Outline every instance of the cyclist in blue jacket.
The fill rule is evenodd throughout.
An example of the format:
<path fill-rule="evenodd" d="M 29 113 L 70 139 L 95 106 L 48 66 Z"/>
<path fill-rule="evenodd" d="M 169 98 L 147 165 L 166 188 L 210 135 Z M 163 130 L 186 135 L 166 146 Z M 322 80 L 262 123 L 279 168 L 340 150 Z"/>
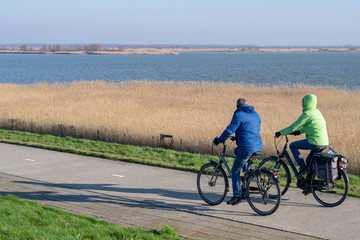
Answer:
<path fill-rule="evenodd" d="M 241 190 L 240 171 L 246 164 L 251 155 L 256 152 L 260 152 L 262 149 L 262 142 L 260 134 L 260 130 L 261 120 L 254 107 L 247 105 L 247 100 L 243 98 L 239 98 L 237 101 L 237 108 L 233 115 L 231 122 L 228 126 L 223 132 L 220 137 L 216 137 L 213 142 L 216 145 L 220 143 L 224 143 L 234 132 L 237 146 L 234 151 L 236 156 L 231 172 L 232 176 L 233 196 L 226 204 L 235 205 L 241 202 Z"/>

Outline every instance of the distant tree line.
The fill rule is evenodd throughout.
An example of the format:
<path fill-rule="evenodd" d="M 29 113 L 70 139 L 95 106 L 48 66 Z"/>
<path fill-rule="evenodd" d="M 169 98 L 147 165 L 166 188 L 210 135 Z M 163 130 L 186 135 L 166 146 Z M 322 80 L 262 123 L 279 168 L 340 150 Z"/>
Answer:
<path fill-rule="evenodd" d="M 30 47 L 26 44 L 20 45 L 19 50 L 24 51 L 47 51 L 51 52 L 68 51 L 82 51 L 91 52 L 103 50 L 104 51 L 124 51 L 126 47 L 120 46 L 113 48 L 104 48 L 101 44 L 95 43 L 94 44 L 84 45 L 67 46 L 65 47 L 58 44 L 55 45 L 47 44 L 42 45 L 40 48 Z"/>

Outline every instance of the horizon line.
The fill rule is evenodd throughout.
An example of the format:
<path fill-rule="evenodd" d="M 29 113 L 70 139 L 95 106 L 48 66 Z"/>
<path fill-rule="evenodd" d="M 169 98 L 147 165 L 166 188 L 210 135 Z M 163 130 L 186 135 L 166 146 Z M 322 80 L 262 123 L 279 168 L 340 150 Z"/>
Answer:
<path fill-rule="evenodd" d="M 123 47 L 132 47 L 137 48 L 135 47 L 142 48 L 147 47 L 180 48 L 184 47 L 187 48 L 191 47 L 196 48 L 216 47 L 219 48 L 246 48 L 250 47 L 255 48 L 359 48 L 360 44 L 326 44 L 322 45 L 312 44 L 306 44 L 302 45 L 296 44 L 288 44 L 290 45 L 283 44 L 275 45 L 267 44 L 269 45 L 249 44 L 217 44 L 219 43 L 211 44 L 174 44 L 170 43 L 168 44 L 154 43 L 156 44 L 151 43 L 147 44 L 127 43 L 102 43 L 98 42 L 88 43 L 37 43 L 26 42 L 22 43 L 0 43 L 0 47 L 18 47 L 22 45 L 26 45 L 36 47 L 34 46 L 52 45 L 56 45 L 58 44 L 64 46 L 83 46 L 91 44 L 100 44 L 101 46 L 114 47 L 122 46 Z"/>

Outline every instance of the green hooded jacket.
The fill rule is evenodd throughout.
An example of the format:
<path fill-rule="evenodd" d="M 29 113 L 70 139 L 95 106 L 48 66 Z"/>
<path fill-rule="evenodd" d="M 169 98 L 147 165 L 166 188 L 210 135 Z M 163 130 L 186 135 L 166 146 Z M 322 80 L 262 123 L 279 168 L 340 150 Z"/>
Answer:
<path fill-rule="evenodd" d="M 315 95 L 310 94 L 303 97 L 303 114 L 299 117 L 300 118 L 288 127 L 283 129 L 280 131 L 281 135 L 286 135 L 295 131 L 299 129 L 301 133 L 305 133 L 307 139 L 309 143 L 318 146 L 325 146 L 329 145 L 328 135 L 327 133 L 326 122 L 323 116 L 320 111 L 316 108 L 317 104 L 317 99 Z"/>

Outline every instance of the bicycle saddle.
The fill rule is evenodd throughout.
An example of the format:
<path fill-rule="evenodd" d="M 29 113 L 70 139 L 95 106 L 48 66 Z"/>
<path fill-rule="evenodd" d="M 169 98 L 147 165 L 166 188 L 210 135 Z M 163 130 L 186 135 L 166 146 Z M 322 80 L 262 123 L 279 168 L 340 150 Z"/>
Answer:
<path fill-rule="evenodd" d="M 261 154 L 261 152 L 254 152 L 251 156 L 251 157 L 256 156 Z"/>
<path fill-rule="evenodd" d="M 318 152 L 318 153 L 323 151 L 326 147 L 322 147 L 322 148 L 313 149 L 313 152 Z"/>

